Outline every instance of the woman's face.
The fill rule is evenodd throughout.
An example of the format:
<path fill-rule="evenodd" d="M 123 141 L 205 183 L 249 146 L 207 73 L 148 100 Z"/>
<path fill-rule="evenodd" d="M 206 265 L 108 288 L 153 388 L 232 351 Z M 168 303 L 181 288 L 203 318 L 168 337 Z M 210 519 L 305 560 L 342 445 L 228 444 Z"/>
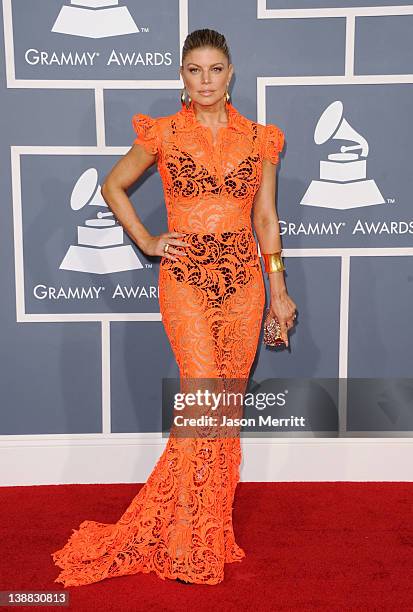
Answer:
<path fill-rule="evenodd" d="M 228 59 L 223 52 L 215 48 L 209 47 L 202 47 L 191 51 L 187 54 L 181 67 L 180 72 L 189 96 L 196 103 L 209 106 L 221 101 L 224 96 L 233 73 L 233 65 L 228 63 Z"/>

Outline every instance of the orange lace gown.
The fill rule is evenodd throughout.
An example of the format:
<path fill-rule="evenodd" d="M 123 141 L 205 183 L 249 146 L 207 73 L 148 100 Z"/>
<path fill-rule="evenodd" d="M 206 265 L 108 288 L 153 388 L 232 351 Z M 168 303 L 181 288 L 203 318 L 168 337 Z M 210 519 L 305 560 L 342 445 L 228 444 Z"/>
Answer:
<path fill-rule="evenodd" d="M 163 183 L 169 231 L 186 232 L 183 238 L 188 244 L 178 262 L 162 257 L 159 273 L 159 300 L 163 323 L 178 365 L 181 378 L 247 379 L 255 356 L 262 322 L 265 292 L 261 266 L 251 224 L 253 198 L 260 184 L 263 158 L 277 165 L 285 134 L 275 125 L 261 125 L 241 115 L 231 103 L 227 103 L 228 125 L 219 129 L 214 143 L 211 130 L 197 121 L 192 102 L 188 108 L 184 107 L 173 115 L 155 118 L 139 113 L 131 119 L 138 138 L 134 142 L 157 156 L 158 169 Z M 115 525 L 86 520 L 73 533 L 62 549 L 52 553 L 53 560 L 62 570 L 56 580 L 66 587 L 83 585 L 122 575 L 153 571 L 163 579 L 180 578 L 192 583 L 215 584 L 224 579 L 224 564 L 241 560 L 246 554 L 235 541 L 232 520 L 232 510 L 235 490 L 239 477 L 241 450 L 239 436 L 225 438 L 179 437 L 171 430 L 166 446 L 147 480 Z"/>

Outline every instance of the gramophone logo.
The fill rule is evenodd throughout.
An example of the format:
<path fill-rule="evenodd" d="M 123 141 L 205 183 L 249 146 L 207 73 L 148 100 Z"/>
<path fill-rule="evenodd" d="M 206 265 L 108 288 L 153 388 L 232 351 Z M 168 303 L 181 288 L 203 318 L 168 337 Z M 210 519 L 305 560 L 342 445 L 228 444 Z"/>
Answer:
<path fill-rule="evenodd" d="M 343 210 L 386 203 L 373 179 L 367 179 L 367 159 L 369 148 L 367 141 L 351 127 L 343 116 L 343 105 L 341 101 L 335 101 L 325 109 L 317 123 L 314 134 L 314 142 L 320 146 L 330 139 L 343 139 L 357 143 L 353 145 L 344 145 L 340 147 L 340 152 L 329 154 L 328 159 L 320 161 L 320 179 L 312 181 L 299 204 Z"/>
<path fill-rule="evenodd" d="M 73 35 L 97 39 L 106 37 L 137 33 L 139 30 L 126 6 L 118 6 L 118 0 L 71 0 L 70 6 L 63 6 L 55 22 L 51 31 L 64 34 Z"/>
<path fill-rule="evenodd" d="M 96 168 L 89 168 L 79 178 L 72 192 L 70 203 L 71 208 L 76 211 L 81 209 L 86 205 L 102 207 L 97 213 L 95 218 L 88 219 L 83 226 L 78 226 L 77 231 L 78 244 L 70 246 L 58 269 L 100 274 L 106 274 L 144 268 L 131 245 L 123 245 L 124 232 L 122 226 L 117 223 L 112 212 L 108 212 L 108 207 L 101 194 L 101 188 L 98 181 L 98 174 Z"/>

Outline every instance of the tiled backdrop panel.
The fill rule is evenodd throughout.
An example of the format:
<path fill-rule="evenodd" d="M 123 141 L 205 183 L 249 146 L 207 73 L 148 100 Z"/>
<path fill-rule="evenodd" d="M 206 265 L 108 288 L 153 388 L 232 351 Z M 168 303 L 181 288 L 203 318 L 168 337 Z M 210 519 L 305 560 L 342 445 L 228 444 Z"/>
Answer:
<path fill-rule="evenodd" d="M 408 2 L 289 2 L 241 0 L 187 0 L 121 1 L 140 32 L 102 36 L 94 19 L 87 36 L 75 18 L 67 22 L 70 33 L 51 31 L 62 6 L 70 16 L 70 0 L 3 0 L 4 33 L 0 98 L 1 141 L 0 283 L 2 416 L 0 434 L 58 434 L 147 432 L 160 430 L 161 378 L 179 374 L 159 316 L 157 294 L 158 261 L 141 253 L 124 232 L 119 245 L 124 268 L 97 274 L 86 252 L 83 271 L 59 268 L 65 256 L 79 246 L 79 234 L 100 210 L 96 189 L 119 156 L 126 152 L 134 137 L 130 120 L 136 111 L 156 116 L 174 113 L 179 107 L 180 84 L 178 78 L 181 42 L 189 30 L 208 26 L 226 34 L 236 67 L 232 90 L 233 103 L 245 115 L 279 125 L 286 133 L 286 146 L 278 172 L 278 211 L 282 225 L 288 289 L 298 306 L 299 323 L 291 336 L 291 350 L 275 354 L 260 343 L 252 373 L 255 380 L 273 377 L 333 378 L 338 377 L 398 378 L 411 376 L 413 357 L 413 328 L 409 323 L 413 303 L 412 176 L 410 165 L 412 85 L 411 72 L 413 8 Z M 314 129 L 324 110 L 335 101 L 342 102 L 342 118 L 369 144 L 366 178 L 373 181 L 384 203 L 343 209 L 300 204 L 310 182 L 319 180 L 320 161 L 352 142 L 331 139 L 318 146 L 314 140 Z M 341 415 L 323 408 L 295 407 L 310 420 L 308 435 L 358 435 L 406 435 L 413 430 L 413 414 L 403 404 L 350 401 Z M 166 217 L 159 175 L 151 168 L 130 191 L 131 200 L 152 234 L 166 230 Z M 110 27 L 121 27 L 121 21 L 113 17 Z M 107 244 L 108 262 L 114 261 Z M 291 9 L 287 16 L 276 9 Z M 111 389 L 104 402 L 103 390 Z"/>

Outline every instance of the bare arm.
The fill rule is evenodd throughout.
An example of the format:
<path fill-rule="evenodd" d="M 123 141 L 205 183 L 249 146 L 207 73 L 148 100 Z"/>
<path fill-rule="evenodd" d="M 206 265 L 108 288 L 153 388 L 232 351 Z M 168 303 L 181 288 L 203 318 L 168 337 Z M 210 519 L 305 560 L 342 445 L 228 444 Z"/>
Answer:
<path fill-rule="evenodd" d="M 260 187 L 256 193 L 253 206 L 253 223 L 260 247 L 261 253 L 272 253 L 282 250 L 279 222 L 275 204 L 276 190 L 276 178 L 275 165 L 265 158 L 262 165 L 262 175 Z M 275 271 L 268 274 L 270 286 L 271 307 L 280 322 L 283 338 L 288 347 L 287 329 L 293 325 L 293 315 L 296 309 L 296 305 L 288 295 L 284 277 L 284 271 Z"/>
<path fill-rule="evenodd" d="M 128 234 L 141 250 L 148 255 L 159 255 L 175 260 L 180 253 L 177 249 L 171 247 L 166 254 L 163 249 L 166 242 L 172 245 L 188 246 L 177 237 L 184 234 L 176 232 L 166 232 L 158 236 L 152 236 L 148 231 L 137 214 L 126 192 L 151 165 L 155 163 L 157 156 L 149 153 L 140 144 L 133 144 L 131 148 L 113 167 L 104 180 L 101 190 L 102 196 L 110 209 Z"/>

